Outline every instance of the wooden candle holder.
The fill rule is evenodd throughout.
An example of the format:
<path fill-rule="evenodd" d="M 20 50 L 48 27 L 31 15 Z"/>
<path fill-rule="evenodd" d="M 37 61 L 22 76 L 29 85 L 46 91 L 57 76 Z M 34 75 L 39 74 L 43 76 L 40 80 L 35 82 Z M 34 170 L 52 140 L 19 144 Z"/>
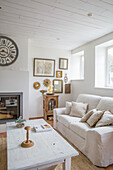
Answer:
<path fill-rule="evenodd" d="M 25 148 L 32 147 L 34 144 L 34 142 L 30 140 L 29 139 L 29 130 L 31 130 L 31 127 L 30 126 L 26 126 L 25 129 L 26 131 L 27 129 L 27 135 L 26 133 L 27 140 L 23 141 L 21 145 L 21 146 Z"/>

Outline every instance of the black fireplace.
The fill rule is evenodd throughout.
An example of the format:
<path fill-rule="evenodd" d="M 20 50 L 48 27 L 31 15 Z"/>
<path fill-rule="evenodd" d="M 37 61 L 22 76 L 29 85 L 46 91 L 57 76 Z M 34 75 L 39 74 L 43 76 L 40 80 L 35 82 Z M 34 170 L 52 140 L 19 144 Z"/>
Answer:
<path fill-rule="evenodd" d="M 23 93 L 21 92 L 9 92 L 7 93 L 0 93 L 0 124 L 7 123 L 5 122 L 11 121 L 15 121 L 19 116 L 23 116 Z"/>

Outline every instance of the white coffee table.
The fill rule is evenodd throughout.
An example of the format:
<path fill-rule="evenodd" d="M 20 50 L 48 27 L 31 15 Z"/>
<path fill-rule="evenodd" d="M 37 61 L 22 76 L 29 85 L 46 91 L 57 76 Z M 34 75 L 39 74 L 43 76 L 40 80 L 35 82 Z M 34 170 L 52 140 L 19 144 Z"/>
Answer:
<path fill-rule="evenodd" d="M 53 129 L 50 131 L 37 133 L 33 131 L 30 131 L 30 139 L 34 142 L 34 146 L 30 148 L 23 148 L 22 149 L 21 144 L 26 138 L 26 130 L 23 129 L 25 128 L 17 128 L 15 123 L 13 122 L 9 122 L 11 123 L 7 123 L 7 160 L 8 170 L 19 170 L 38 169 L 44 168 L 55 165 L 60 164 L 58 163 L 64 162 L 64 169 L 66 170 L 70 170 L 71 168 L 71 157 L 79 155 L 78 154 L 78 152 L 62 137 Z M 39 120 L 29 120 L 25 122 L 25 126 L 31 126 L 32 129 L 34 125 L 44 124 L 48 124 L 42 119 L 37 119 Z"/>

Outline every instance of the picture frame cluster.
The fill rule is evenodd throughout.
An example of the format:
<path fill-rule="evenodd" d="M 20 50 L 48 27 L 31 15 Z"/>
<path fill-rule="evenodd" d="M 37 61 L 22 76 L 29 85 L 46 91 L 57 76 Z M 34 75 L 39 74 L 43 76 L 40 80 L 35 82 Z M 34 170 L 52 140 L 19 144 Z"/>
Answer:
<path fill-rule="evenodd" d="M 38 58 L 34 58 L 33 69 L 33 76 L 36 77 L 55 77 L 55 60 L 53 59 Z M 53 79 L 53 89 L 54 93 L 63 93 L 63 79 L 62 81 L 63 75 L 63 70 L 68 70 L 68 58 L 59 58 L 59 70 L 56 70 L 56 79 Z M 65 80 L 65 76 L 64 75 L 65 89 L 65 94 L 67 94 L 71 93 L 71 84 L 67 84 Z M 51 84 L 51 81 L 48 79 L 44 79 L 46 80 L 43 80 L 43 84 L 46 88 L 47 87 Z M 35 90 L 39 89 L 41 85 L 36 88 L 37 87 L 34 87 L 40 82 L 34 82 L 33 87 L 35 88 Z M 67 73 L 64 74 L 67 75 Z M 68 77 L 67 80 L 68 82 Z M 35 84 L 36 84 L 35 86 L 34 85 Z"/>

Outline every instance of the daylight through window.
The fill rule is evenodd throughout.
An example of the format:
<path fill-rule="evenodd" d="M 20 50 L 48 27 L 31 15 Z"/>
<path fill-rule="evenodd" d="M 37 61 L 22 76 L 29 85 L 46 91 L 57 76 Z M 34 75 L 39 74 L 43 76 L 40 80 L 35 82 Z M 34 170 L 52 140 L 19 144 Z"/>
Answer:
<path fill-rule="evenodd" d="M 113 46 L 108 48 L 107 49 L 107 86 L 113 86 Z"/>

